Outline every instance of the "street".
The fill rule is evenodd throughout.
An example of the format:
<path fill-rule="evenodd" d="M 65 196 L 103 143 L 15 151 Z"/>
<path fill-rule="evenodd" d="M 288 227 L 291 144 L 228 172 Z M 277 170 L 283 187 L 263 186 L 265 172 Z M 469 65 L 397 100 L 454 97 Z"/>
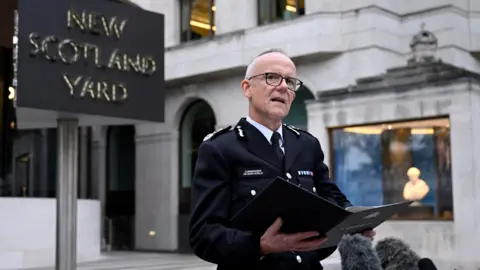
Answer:
<path fill-rule="evenodd" d="M 169 254 L 129 252 L 112 252 L 102 254 L 102 259 L 94 262 L 82 263 L 79 264 L 77 270 L 161 270 L 165 269 L 172 270 L 215 270 L 216 266 L 205 262 L 192 255 L 176 254 Z M 340 268 L 338 260 L 332 259 L 328 259 L 322 262 L 326 270 L 339 270 Z M 45 268 L 28 268 L 28 270 L 55 270 L 54 266 Z M 14 270 L 21 270 L 19 269 L 11 269 Z"/>
<path fill-rule="evenodd" d="M 160 270 L 164 269 L 181 270 L 214 270 L 216 267 L 201 260 L 192 255 L 174 254 L 169 254 L 129 252 L 112 252 L 102 254 L 103 258 L 95 262 L 79 263 L 77 270 Z M 28 268 L 28 270 L 55 270 L 54 266 L 45 268 Z"/>

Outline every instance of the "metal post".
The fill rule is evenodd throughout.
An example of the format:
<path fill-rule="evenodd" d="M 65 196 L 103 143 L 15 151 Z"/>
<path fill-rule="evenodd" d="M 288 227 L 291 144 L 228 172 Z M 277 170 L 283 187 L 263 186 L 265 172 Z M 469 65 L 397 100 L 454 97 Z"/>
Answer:
<path fill-rule="evenodd" d="M 77 228 L 77 192 L 78 170 L 78 121 L 73 119 L 60 119 L 58 122 L 57 168 L 57 206 L 56 239 L 56 270 L 76 270 L 76 265 Z"/>

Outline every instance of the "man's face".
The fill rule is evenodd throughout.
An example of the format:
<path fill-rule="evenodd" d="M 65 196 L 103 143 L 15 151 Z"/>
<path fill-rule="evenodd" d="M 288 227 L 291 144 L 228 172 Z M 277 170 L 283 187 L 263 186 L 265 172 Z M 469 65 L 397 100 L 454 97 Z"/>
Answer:
<path fill-rule="evenodd" d="M 250 75 L 256 77 L 242 81 L 242 86 L 244 94 L 250 101 L 255 111 L 272 120 L 281 120 L 288 115 L 291 105 L 295 97 L 295 92 L 288 89 L 287 81 L 279 77 L 290 78 L 296 78 L 296 68 L 292 61 L 286 56 L 280 53 L 270 53 L 257 58 L 253 71 Z M 277 82 L 281 80 L 281 84 L 277 85 L 271 82 Z M 260 75 L 266 73 L 266 75 Z"/>

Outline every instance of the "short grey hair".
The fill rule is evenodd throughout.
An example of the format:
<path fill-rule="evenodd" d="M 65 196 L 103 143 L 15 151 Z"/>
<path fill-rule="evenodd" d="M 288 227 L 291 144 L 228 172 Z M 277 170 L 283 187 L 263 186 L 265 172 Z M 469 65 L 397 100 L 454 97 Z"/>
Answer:
<path fill-rule="evenodd" d="M 251 74 L 253 71 L 257 59 L 262 56 L 267 54 L 274 53 L 280 53 L 288 57 L 287 53 L 281 49 L 277 48 L 273 48 L 266 50 L 255 56 L 249 64 L 248 64 L 245 75 L 245 79 L 247 79 L 252 76 Z"/>

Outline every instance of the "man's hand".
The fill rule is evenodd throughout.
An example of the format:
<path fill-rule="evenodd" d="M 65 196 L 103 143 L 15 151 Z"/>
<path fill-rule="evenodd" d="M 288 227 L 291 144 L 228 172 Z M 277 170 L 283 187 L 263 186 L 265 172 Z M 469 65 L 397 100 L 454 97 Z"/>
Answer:
<path fill-rule="evenodd" d="M 275 222 L 269 227 L 261 238 L 260 243 L 261 252 L 261 256 L 264 256 L 270 253 L 276 253 L 290 251 L 304 252 L 318 249 L 322 243 L 326 241 L 326 238 L 322 238 L 310 240 L 305 240 L 311 237 L 318 236 L 318 232 L 303 232 L 292 234 L 288 234 L 280 233 L 280 229 L 282 225 L 282 221 L 281 218 L 277 218 Z"/>
<path fill-rule="evenodd" d="M 372 241 L 375 235 L 376 235 L 376 231 L 374 230 L 370 230 L 363 232 L 363 236 L 370 238 Z"/>

